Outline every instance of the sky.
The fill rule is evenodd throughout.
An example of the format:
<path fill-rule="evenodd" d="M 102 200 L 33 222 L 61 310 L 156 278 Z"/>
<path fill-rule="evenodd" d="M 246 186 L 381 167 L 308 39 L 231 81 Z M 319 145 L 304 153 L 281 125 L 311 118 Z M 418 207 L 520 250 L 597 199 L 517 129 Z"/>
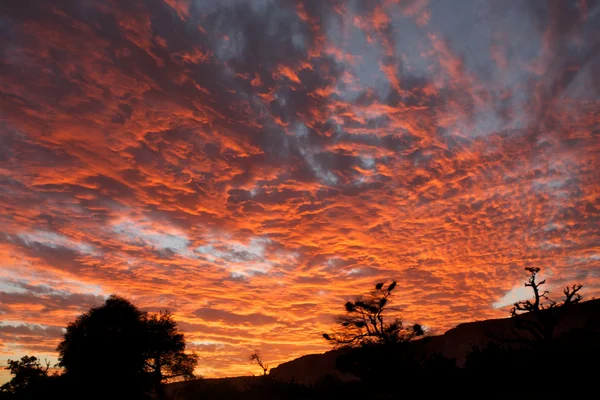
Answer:
<path fill-rule="evenodd" d="M 62 1 L 0 1 L 0 363 L 28 354 L 56 361 L 55 349 L 68 322 L 113 293 L 123 295 L 145 310 L 172 310 L 192 350 L 200 354 L 199 375 L 214 377 L 263 373 L 246 359 L 257 348 L 270 366 L 330 347 L 320 334 L 330 331 L 346 300 L 368 291 L 378 281 L 398 280 L 394 303 L 406 321 L 419 322 L 439 334 L 463 322 L 508 316 L 506 305 L 523 297 L 524 267 L 540 267 L 556 298 L 565 284 L 581 282 L 586 299 L 600 294 L 600 3 L 596 1 L 302 1 L 234 0 Z"/>

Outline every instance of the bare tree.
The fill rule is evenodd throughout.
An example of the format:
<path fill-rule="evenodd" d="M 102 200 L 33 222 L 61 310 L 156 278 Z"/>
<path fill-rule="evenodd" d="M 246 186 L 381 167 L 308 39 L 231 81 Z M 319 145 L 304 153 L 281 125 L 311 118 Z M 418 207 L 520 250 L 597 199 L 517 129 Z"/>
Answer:
<path fill-rule="evenodd" d="M 263 371 L 263 375 L 266 376 L 269 368 L 268 364 L 265 364 L 263 361 L 259 351 L 255 349 L 255 352 L 250 355 L 249 358 L 250 361 L 256 363 Z"/>
<path fill-rule="evenodd" d="M 547 282 L 544 280 L 537 282 L 536 281 L 540 268 L 533 267 L 529 267 L 524 269 L 530 273 L 530 277 L 524 285 L 531 288 L 533 292 L 533 299 L 516 302 L 511 310 L 511 315 L 517 323 L 517 328 L 527 331 L 533 336 L 534 340 L 543 341 L 551 341 L 554 335 L 554 330 L 558 321 L 557 310 L 561 308 L 569 305 L 578 303 L 583 299 L 579 291 L 584 287 L 580 284 L 574 284 L 563 289 L 564 299 L 559 302 L 552 300 L 548 297 L 549 291 L 540 289 Z M 531 313 L 533 317 L 527 318 L 514 318 L 525 313 Z"/>
<path fill-rule="evenodd" d="M 409 341 L 418 336 L 424 335 L 421 325 L 416 324 L 409 328 L 404 327 L 401 319 L 395 318 L 390 321 L 386 321 L 386 311 L 391 310 L 388 306 L 393 292 L 397 285 L 395 281 L 384 288 L 384 283 L 377 283 L 374 290 L 367 296 L 359 296 L 353 301 L 348 301 L 345 305 L 346 314 L 338 317 L 337 322 L 339 326 L 338 331 L 333 334 L 324 333 L 322 337 L 338 346 L 359 346 L 365 344 L 391 344 Z"/>

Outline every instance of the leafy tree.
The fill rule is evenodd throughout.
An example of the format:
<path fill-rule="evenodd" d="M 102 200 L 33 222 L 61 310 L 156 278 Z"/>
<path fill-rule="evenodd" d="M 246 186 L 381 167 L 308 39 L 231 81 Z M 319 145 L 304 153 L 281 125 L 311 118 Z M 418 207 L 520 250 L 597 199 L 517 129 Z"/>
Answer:
<path fill-rule="evenodd" d="M 263 371 L 263 375 L 266 376 L 269 368 L 268 364 L 264 363 L 260 354 L 258 350 L 254 350 L 256 351 L 250 355 L 249 358 L 250 361 L 256 363 Z"/>
<path fill-rule="evenodd" d="M 143 374 L 146 358 L 144 313 L 125 298 L 111 295 L 102 306 L 93 308 L 79 316 L 76 320 L 68 325 L 62 341 L 58 346 L 59 358 L 59 366 L 63 367 L 66 375 L 76 391 L 86 390 L 86 395 L 94 395 L 99 398 L 119 395 L 128 396 L 132 398 L 141 397 L 147 389 Z"/>
<path fill-rule="evenodd" d="M 554 337 L 554 331 L 558 321 L 558 317 L 559 309 L 578 303 L 583 299 L 579 292 L 584 285 L 578 284 L 565 287 L 563 291 L 564 297 L 560 302 L 552 300 L 548 297 L 549 291 L 540 289 L 546 283 L 545 279 L 539 282 L 536 281 L 540 268 L 529 267 L 524 269 L 530 274 L 528 281 L 524 283 L 524 287 L 531 287 L 533 294 L 533 299 L 516 302 L 511 310 L 511 315 L 514 319 L 518 328 L 527 332 L 533 337 L 534 341 L 541 342 L 550 342 Z M 524 313 L 529 313 L 530 317 L 525 317 L 515 318 Z"/>
<path fill-rule="evenodd" d="M 65 375 L 74 391 L 75 397 L 137 399 L 146 398 L 153 390 L 159 398 L 164 398 L 163 383 L 179 378 L 191 378 L 197 362 L 197 356 L 185 354 L 185 338 L 177 329 L 176 323 L 170 313 L 166 312 L 151 315 L 139 309 L 125 298 L 112 295 L 101 306 L 92 308 L 68 325 L 62 341 L 58 346 L 59 364 L 65 371 Z"/>
<path fill-rule="evenodd" d="M 186 347 L 184 335 L 178 331 L 177 325 L 172 315 L 169 311 L 165 311 L 146 316 L 145 321 L 147 332 L 147 344 L 145 366 L 146 371 L 151 374 L 154 387 L 158 394 L 159 398 L 165 398 L 163 383 L 170 382 L 181 379 L 190 379 L 194 378 L 194 369 L 199 361 L 197 355 L 185 353 Z"/>
<path fill-rule="evenodd" d="M 0 393 L 9 394 L 15 399 L 27 399 L 36 397 L 37 395 L 41 395 L 40 388 L 45 385 L 50 378 L 48 377 L 49 361 L 43 366 L 35 356 L 29 356 L 25 355 L 19 360 L 8 360 L 8 365 L 5 369 L 10 371 L 12 377 L 10 381 L 0 387 Z"/>
<path fill-rule="evenodd" d="M 322 337 L 338 346 L 354 347 L 369 344 L 390 344 L 407 342 L 423 334 L 423 329 L 418 323 L 408 328 L 404 327 L 401 319 L 395 318 L 388 321 L 386 316 L 390 300 L 397 283 L 394 281 L 384 288 L 384 283 L 377 283 L 374 290 L 367 296 L 358 296 L 352 301 L 348 301 L 345 305 L 346 314 L 338 317 L 337 322 L 340 328 L 333 334 L 324 333 Z"/>

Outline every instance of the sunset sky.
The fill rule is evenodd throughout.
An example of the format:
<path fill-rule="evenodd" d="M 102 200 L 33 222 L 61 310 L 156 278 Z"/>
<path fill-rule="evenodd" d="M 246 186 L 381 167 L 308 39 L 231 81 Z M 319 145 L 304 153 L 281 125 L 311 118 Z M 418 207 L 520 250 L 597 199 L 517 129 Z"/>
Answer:
<path fill-rule="evenodd" d="M 0 0 L 0 365 L 27 353 L 56 362 L 56 348 L 66 323 L 115 292 L 147 310 L 172 309 L 191 349 L 201 355 L 197 373 L 209 377 L 262 373 L 246 359 L 257 348 L 270 366 L 330 347 L 322 338 L 351 295 L 367 292 L 378 280 L 399 281 L 394 304 L 403 308 L 403 317 L 442 333 L 462 322 L 508 316 L 505 306 L 523 296 L 524 266 L 540 266 L 556 298 L 566 283 L 583 282 L 585 299 L 600 295 L 600 3 L 587 1 L 439 1 L 97 0 L 46 1 Z"/>

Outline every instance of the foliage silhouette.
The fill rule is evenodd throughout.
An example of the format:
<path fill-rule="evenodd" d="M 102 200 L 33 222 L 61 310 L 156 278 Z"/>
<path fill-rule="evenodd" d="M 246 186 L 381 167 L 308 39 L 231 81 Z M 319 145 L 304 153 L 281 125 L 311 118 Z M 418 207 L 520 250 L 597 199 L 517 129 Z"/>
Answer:
<path fill-rule="evenodd" d="M 94 395 L 99 398 L 110 396 L 128 396 L 139 399 L 148 390 L 149 380 L 143 374 L 145 365 L 146 353 L 144 313 L 125 298 L 113 295 L 101 306 L 93 308 L 79 316 L 76 320 L 68 325 L 62 341 L 58 346 L 59 358 L 59 366 L 64 367 L 65 375 L 76 392 L 86 392 L 93 387 Z"/>
<path fill-rule="evenodd" d="M 197 363 L 197 356 L 185 354 L 185 340 L 183 334 L 179 333 L 172 315 L 166 312 L 151 315 L 139 309 L 125 298 L 112 295 L 101 306 L 93 308 L 79 316 L 76 320 L 68 325 L 62 341 L 58 346 L 59 358 L 59 366 L 64 367 L 64 374 L 74 397 L 125 399 L 145 399 L 152 395 L 161 399 L 165 398 L 163 383 L 178 378 L 193 378 L 193 370 Z"/>
<path fill-rule="evenodd" d="M 333 334 L 324 333 L 322 337 L 338 346 L 344 346 L 348 347 L 375 344 L 390 344 L 406 342 L 424 334 L 421 325 L 416 324 L 409 328 L 404 327 L 401 319 L 397 318 L 387 321 L 386 313 L 389 309 L 389 303 L 397 283 L 394 281 L 384 289 L 384 283 L 377 283 L 374 290 L 367 296 L 358 296 L 352 301 L 348 301 L 345 305 L 346 314 L 337 318 L 339 330 Z"/>
<path fill-rule="evenodd" d="M 24 355 L 20 360 L 8 360 L 8 365 L 6 368 L 12 376 L 11 380 L 0 387 L 0 398 L 21 399 L 30 399 L 43 395 L 51 377 L 48 375 L 49 363 L 42 365 L 36 357 Z"/>
<path fill-rule="evenodd" d="M 177 325 L 172 315 L 169 311 L 163 311 L 158 313 L 145 316 L 145 323 L 147 334 L 147 346 L 145 360 L 145 365 L 146 371 L 150 373 L 152 377 L 152 382 L 155 391 L 160 399 L 166 398 L 163 384 L 180 379 L 194 379 L 194 369 L 198 362 L 198 355 L 185 353 L 186 347 L 184 335 L 178 331 Z"/>

